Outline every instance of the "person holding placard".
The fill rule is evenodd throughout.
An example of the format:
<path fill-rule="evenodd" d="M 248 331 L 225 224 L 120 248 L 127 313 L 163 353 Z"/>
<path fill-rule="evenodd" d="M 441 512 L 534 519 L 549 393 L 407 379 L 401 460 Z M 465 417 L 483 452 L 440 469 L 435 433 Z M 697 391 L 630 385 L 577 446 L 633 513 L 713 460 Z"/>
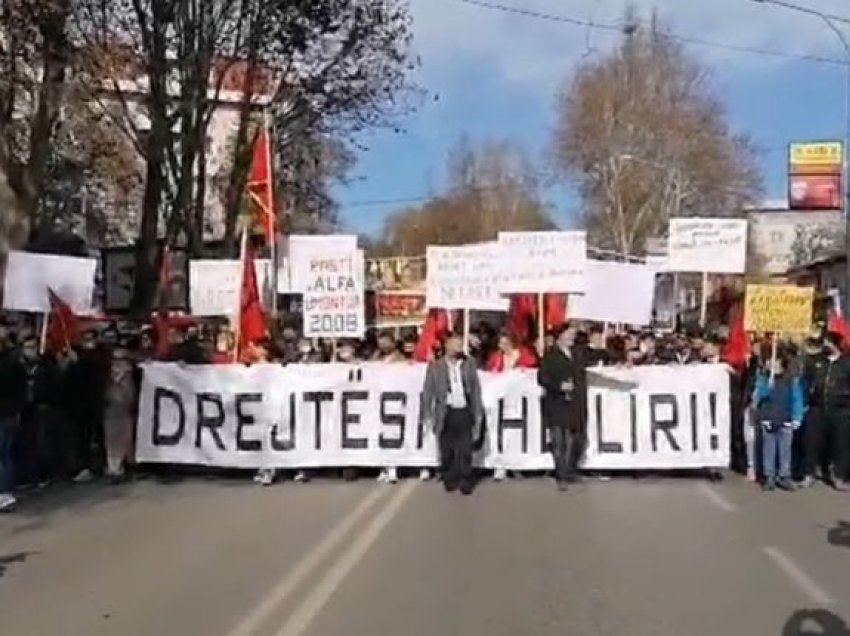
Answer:
<path fill-rule="evenodd" d="M 795 490 L 791 478 L 791 461 L 793 437 L 795 431 L 800 427 L 804 413 L 804 398 L 801 383 L 790 371 L 789 366 L 790 360 L 783 354 L 773 358 L 770 362 L 771 368 L 761 371 L 756 381 L 755 394 L 756 407 L 755 420 L 761 429 L 762 457 L 762 469 L 764 473 L 763 489 L 768 492 L 778 488 L 788 491 Z"/>

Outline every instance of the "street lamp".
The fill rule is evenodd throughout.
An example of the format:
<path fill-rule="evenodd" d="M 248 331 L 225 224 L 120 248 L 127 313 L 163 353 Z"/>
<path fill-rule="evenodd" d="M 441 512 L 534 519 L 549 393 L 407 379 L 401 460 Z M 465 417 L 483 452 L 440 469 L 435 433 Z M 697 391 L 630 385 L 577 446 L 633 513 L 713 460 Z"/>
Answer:
<path fill-rule="evenodd" d="M 785 9 L 818 17 L 835 33 L 844 48 L 847 58 L 846 62 L 848 75 L 847 82 L 847 103 L 846 124 L 844 148 L 844 181 L 843 186 L 845 190 L 844 208 L 845 224 L 845 283 L 843 300 L 844 316 L 850 316 L 850 188 L 848 182 L 850 178 L 850 165 L 847 155 L 850 150 L 850 39 L 835 23 L 840 23 L 850 25 L 850 18 L 826 13 L 810 7 L 797 5 L 783 0 L 752 0 L 760 4 L 770 4 Z"/>

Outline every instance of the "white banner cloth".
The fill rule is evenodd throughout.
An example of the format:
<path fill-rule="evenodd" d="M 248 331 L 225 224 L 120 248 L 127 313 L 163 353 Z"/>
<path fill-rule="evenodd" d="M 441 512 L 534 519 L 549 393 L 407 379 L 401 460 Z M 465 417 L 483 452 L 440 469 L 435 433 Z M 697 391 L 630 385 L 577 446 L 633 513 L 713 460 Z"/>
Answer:
<path fill-rule="evenodd" d="M 432 466 L 437 464 L 437 440 L 420 423 L 419 402 L 426 366 L 378 363 L 314 365 L 203 366 L 193 367 L 157 363 L 145 365 L 137 429 L 137 461 L 247 468 L 271 467 L 278 468 L 366 466 Z M 719 364 L 694 366 L 591 370 L 588 398 L 588 447 L 583 467 L 591 469 L 660 469 L 718 467 L 729 465 L 729 381 L 727 369 Z M 540 392 L 534 371 L 514 371 L 503 374 L 481 374 L 487 426 L 477 441 L 476 465 L 531 470 L 553 468 L 540 415 Z"/>

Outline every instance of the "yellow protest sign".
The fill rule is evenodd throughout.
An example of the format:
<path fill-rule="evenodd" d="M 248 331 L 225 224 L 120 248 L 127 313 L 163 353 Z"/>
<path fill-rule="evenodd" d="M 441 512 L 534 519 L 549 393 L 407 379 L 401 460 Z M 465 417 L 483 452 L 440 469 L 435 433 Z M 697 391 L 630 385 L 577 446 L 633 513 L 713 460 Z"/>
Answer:
<path fill-rule="evenodd" d="M 807 333 L 811 330 L 814 292 L 813 288 L 784 285 L 747 285 L 745 305 L 745 328 L 749 331 L 783 333 Z"/>

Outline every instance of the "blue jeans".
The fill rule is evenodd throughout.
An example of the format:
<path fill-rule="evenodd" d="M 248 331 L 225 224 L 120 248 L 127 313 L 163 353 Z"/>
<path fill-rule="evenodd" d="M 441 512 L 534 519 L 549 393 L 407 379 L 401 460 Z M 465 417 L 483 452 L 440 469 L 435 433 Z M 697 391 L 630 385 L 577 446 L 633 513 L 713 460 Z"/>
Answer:
<path fill-rule="evenodd" d="M 19 422 L 18 416 L 11 416 L 9 417 L 0 417 L 0 494 L 7 494 L 12 492 L 14 488 L 15 478 L 13 460 L 13 446 Z"/>
<path fill-rule="evenodd" d="M 762 458 L 762 467 L 765 479 L 769 481 L 775 481 L 777 477 L 788 480 L 791 476 L 791 463 L 793 436 L 793 429 L 789 426 L 780 426 L 771 431 L 762 425 L 761 432 Z"/>

